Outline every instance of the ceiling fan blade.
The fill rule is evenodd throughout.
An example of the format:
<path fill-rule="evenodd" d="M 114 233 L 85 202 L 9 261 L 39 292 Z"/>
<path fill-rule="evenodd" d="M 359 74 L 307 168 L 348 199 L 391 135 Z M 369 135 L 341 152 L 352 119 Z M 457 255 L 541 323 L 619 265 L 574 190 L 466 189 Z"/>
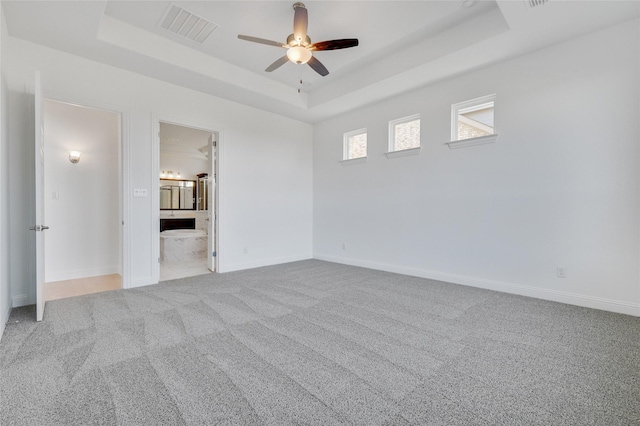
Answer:
<path fill-rule="evenodd" d="M 308 13 L 306 8 L 303 4 L 298 2 L 293 5 L 294 11 L 294 20 L 293 31 L 294 39 L 299 43 L 297 44 L 302 44 L 306 39 L 307 35 L 308 21 Z"/>
<path fill-rule="evenodd" d="M 277 60 L 264 70 L 267 72 L 271 72 L 278 68 L 288 61 L 289 60 L 287 56 L 285 55 Z"/>
<path fill-rule="evenodd" d="M 238 35 L 238 38 L 242 40 L 258 43 L 272 46 L 281 47 L 288 47 L 282 43 L 270 40 L 260 38 L 251 36 L 242 35 Z"/>
<path fill-rule="evenodd" d="M 327 69 L 319 60 L 312 56 L 310 60 L 307 62 L 310 67 L 315 71 L 322 76 L 325 76 L 329 74 L 329 72 Z"/>
<path fill-rule="evenodd" d="M 330 50 L 334 50 L 348 48 L 358 46 L 358 39 L 338 39 L 336 40 L 331 40 L 314 43 L 308 48 L 311 50 L 319 51 Z"/>

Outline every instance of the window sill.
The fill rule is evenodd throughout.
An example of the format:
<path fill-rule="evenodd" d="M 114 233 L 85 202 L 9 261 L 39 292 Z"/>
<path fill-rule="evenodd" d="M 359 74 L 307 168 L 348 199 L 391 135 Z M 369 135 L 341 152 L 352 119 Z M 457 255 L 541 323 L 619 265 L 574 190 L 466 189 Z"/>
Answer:
<path fill-rule="evenodd" d="M 389 159 L 407 156 L 414 155 L 419 155 L 421 151 L 421 147 L 416 147 L 418 148 L 413 148 L 396 151 L 394 151 L 388 152 L 384 154 Z"/>
<path fill-rule="evenodd" d="M 344 166 L 366 163 L 367 162 L 367 158 L 366 156 L 364 157 L 360 157 L 351 159 L 341 160 L 340 163 Z"/>
<path fill-rule="evenodd" d="M 499 134 L 490 135 L 479 137 L 466 139 L 462 140 L 447 142 L 446 145 L 448 145 L 450 149 L 463 148 L 478 145 L 484 144 L 493 143 L 497 140 Z"/>

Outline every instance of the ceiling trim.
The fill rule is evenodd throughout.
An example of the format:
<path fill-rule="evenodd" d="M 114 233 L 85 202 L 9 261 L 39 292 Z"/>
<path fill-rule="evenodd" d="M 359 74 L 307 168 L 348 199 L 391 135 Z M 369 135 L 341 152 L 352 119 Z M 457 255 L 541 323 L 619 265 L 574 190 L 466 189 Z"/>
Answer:
<path fill-rule="evenodd" d="M 97 36 L 99 40 L 116 46 L 202 75 L 212 79 L 221 80 L 228 84 L 273 98 L 298 108 L 307 109 L 308 98 L 306 94 L 297 92 L 290 87 L 219 59 L 192 49 L 150 32 L 140 29 L 104 14 Z"/>

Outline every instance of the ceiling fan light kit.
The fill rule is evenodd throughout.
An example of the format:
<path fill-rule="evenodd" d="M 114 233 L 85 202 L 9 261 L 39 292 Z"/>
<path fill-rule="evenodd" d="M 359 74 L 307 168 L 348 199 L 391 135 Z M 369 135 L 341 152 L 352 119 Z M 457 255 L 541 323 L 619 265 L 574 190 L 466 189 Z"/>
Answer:
<path fill-rule="evenodd" d="M 315 71 L 322 76 L 328 75 L 329 71 L 318 59 L 313 56 L 313 51 L 334 50 L 348 48 L 358 46 L 358 39 L 341 39 L 324 41 L 312 44 L 310 38 L 307 33 L 308 21 L 308 15 L 306 7 L 303 3 L 297 2 L 293 4 L 294 16 L 293 33 L 287 37 L 286 43 L 281 43 L 274 41 L 251 36 L 242 35 L 238 35 L 238 38 L 243 40 L 287 49 L 286 55 L 278 59 L 265 69 L 266 72 L 271 72 L 278 68 L 288 61 L 298 64 L 307 64 Z"/>
<path fill-rule="evenodd" d="M 297 64 L 305 64 L 311 59 L 312 55 L 311 51 L 306 48 L 302 46 L 295 46 L 288 49 L 286 54 L 289 60 Z"/>

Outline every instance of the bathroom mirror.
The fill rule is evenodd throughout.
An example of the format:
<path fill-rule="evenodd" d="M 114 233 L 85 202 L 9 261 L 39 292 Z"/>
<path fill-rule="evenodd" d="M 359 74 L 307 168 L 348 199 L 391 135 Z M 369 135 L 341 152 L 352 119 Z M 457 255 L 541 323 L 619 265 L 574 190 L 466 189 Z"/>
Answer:
<path fill-rule="evenodd" d="M 196 210 L 195 197 L 196 181 L 190 180 L 170 180 L 160 179 L 160 210 Z"/>

